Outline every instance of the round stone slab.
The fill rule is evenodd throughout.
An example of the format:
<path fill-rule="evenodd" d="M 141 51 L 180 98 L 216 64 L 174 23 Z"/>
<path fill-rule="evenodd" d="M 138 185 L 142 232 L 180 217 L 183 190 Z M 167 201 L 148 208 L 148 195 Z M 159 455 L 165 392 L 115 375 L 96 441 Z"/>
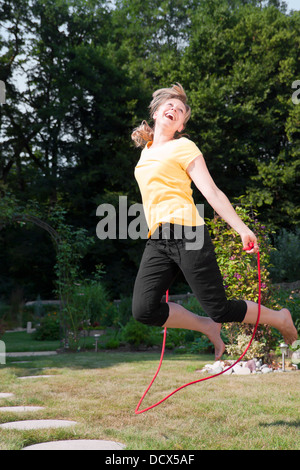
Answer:
<path fill-rule="evenodd" d="M 21 412 L 34 411 L 38 411 L 44 409 L 44 407 L 34 406 L 11 406 L 9 407 L 0 407 L 0 412 Z"/>
<path fill-rule="evenodd" d="M 9 398 L 14 396 L 14 394 L 12 393 L 0 393 L 0 399 L 3 398 Z"/>
<path fill-rule="evenodd" d="M 122 444 L 117 442 L 104 440 L 68 440 L 64 441 L 57 441 L 49 442 L 38 444 L 33 445 L 23 448 L 23 450 L 121 450 L 126 447 Z"/>
<path fill-rule="evenodd" d="M 21 380 L 32 379 L 37 379 L 44 378 L 55 377 L 55 375 L 38 375 L 34 376 L 22 376 L 17 378 Z"/>
<path fill-rule="evenodd" d="M 0 429 L 12 429 L 23 430 L 44 429 L 51 428 L 68 427 L 78 424 L 74 421 L 60 420 L 26 420 L 24 421 L 19 421 L 1 424 L 0 425 Z"/>

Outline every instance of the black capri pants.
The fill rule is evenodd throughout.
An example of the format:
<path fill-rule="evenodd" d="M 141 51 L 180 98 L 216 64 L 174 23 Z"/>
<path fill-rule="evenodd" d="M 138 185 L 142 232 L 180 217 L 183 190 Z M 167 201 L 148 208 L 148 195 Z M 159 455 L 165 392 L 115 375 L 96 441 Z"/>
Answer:
<path fill-rule="evenodd" d="M 169 288 L 181 269 L 185 278 L 205 313 L 217 323 L 236 322 L 242 322 L 246 316 L 247 304 L 242 300 L 227 300 L 222 277 L 217 263 L 213 244 L 206 226 L 201 227 L 202 240 L 200 244 L 198 234 L 197 236 L 199 248 L 195 249 L 187 249 L 192 246 L 191 233 L 195 227 L 184 227 L 167 223 L 163 223 L 147 241 L 135 282 L 133 295 L 132 310 L 135 319 L 147 325 L 163 326 L 169 317 L 169 308 L 168 303 L 162 301 L 163 296 Z"/>

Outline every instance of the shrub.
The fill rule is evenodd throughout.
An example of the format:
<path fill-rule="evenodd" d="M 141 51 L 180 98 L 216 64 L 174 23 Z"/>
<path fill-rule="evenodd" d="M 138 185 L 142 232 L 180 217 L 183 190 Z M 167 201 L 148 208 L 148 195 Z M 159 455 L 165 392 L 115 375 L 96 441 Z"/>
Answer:
<path fill-rule="evenodd" d="M 99 282 L 84 283 L 76 285 L 73 291 L 70 302 L 71 306 L 76 310 L 75 314 L 79 323 L 85 321 L 89 321 L 90 325 L 94 325 L 96 323 L 102 326 L 111 326 L 109 321 L 106 317 L 107 311 L 106 307 L 108 302 L 107 293 L 103 285 Z"/>
<path fill-rule="evenodd" d="M 195 297 L 191 297 L 187 300 L 182 302 L 182 306 L 188 310 L 191 311 L 196 314 L 203 316 L 207 316 L 201 307 L 200 303 L 198 301 Z"/>
<path fill-rule="evenodd" d="M 108 349 L 115 349 L 119 348 L 120 344 L 120 341 L 117 339 L 112 338 L 108 340 L 105 344 L 105 348 Z"/>
<path fill-rule="evenodd" d="M 274 237 L 274 244 L 276 249 L 271 253 L 270 262 L 271 260 L 270 271 L 271 277 L 274 282 L 291 282 L 300 280 L 300 252 L 299 248 L 300 244 L 300 230 L 298 227 L 294 232 L 290 232 L 285 229 L 281 230 L 278 235 Z"/>
<path fill-rule="evenodd" d="M 291 314 L 299 335 L 300 335 L 300 303 L 299 290 L 286 290 L 279 288 L 274 288 L 273 293 L 274 297 L 280 305 L 285 307 L 289 310 Z"/>
<path fill-rule="evenodd" d="M 217 260 L 222 274 L 228 299 L 238 298 L 251 300 L 257 302 L 258 298 L 257 261 L 255 255 L 250 255 L 242 250 L 241 237 L 218 216 L 215 216 L 213 220 L 207 221 L 213 240 L 215 248 Z M 271 299 L 269 290 L 270 284 L 270 275 L 268 269 L 272 249 L 266 229 L 256 218 L 252 218 L 248 213 L 246 208 L 238 206 L 235 210 L 241 218 L 253 231 L 257 237 L 259 245 L 260 255 L 261 273 L 262 303 L 266 304 L 270 303 Z"/>
<path fill-rule="evenodd" d="M 122 331 L 122 340 L 127 343 L 135 347 L 137 347 L 141 345 L 152 346 L 162 341 L 161 329 L 154 327 L 150 327 L 137 321 L 132 317 L 125 326 Z"/>
<path fill-rule="evenodd" d="M 252 336 L 244 334 L 238 334 L 236 344 L 226 345 L 226 349 L 229 355 L 237 358 L 242 355 L 248 345 Z M 256 340 L 253 340 L 250 346 L 243 359 L 248 360 L 254 358 L 259 358 L 264 355 L 264 344 L 263 344 Z"/>
<path fill-rule="evenodd" d="M 228 299 L 243 299 L 258 302 L 258 281 L 257 260 L 256 256 L 243 251 L 240 236 L 219 217 L 215 215 L 214 219 L 207 221 L 213 240 L 217 259 L 223 279 Z M 261 224 L 257 218 L 257 213 L 251 216 L 246 207 L 237 206 L 236 211 L 240 217 L 255 234 L 258 240 L 260 253 L 261 277 L 261 300 L 262 304 L 271 308 L 275 308 L 276 302 L 272 296 L 270 276 L 268 268 L 270 261 L 270 255 L 273 249 L 265 226 Z M 233 343 L 240 334 L 251 335 L 254 327 L 243 324 L 224 324 L 228 343 Z M 256 338 L 260 338 L 264 343 L 264 349 L 266 355 L 272 346 L 274 346 L 272 337 L 269 333 L 270 328 L 260 325 L 257 331 Z M 268 339 L 263 340 L 264 337 Z"/>
<path fill-rule="evenodd" d="M 115 310 L 113 313 L 113 320 L 115 325 L 126 325 L 127 322 L 131 319 L 132 315 L 132 297 L 121 297 L 121 299 L 116 306 L 114 306 Z"/>
<path fill-rule="evenodd" d="M 34 334 L 34 339 L 42 341 L 51 340 L 60 340 L 60 326 L 59 315 L 55 313 L 48 313 L 45 317 L 41 319 L 40 324 L 37 328 Z"/>
<path fill-rule="evenodd" d="M 209 340 L 207 336 L 203 335 L 201 335 L 194 340 L 188 348 L 189 352 L 197 354 L 202 353 L 213 353 L 214 349 L 214 347 L 210 340 Z"/>

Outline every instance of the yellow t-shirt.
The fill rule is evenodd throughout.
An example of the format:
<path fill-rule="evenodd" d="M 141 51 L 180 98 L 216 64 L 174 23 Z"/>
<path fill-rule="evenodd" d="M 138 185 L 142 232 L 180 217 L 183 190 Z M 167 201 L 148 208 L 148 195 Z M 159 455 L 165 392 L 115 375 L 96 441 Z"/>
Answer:
<path fill-rule="evenodd" d="M 190 140 L 184 137 L 170 141 L 158 148 L 151 148 L 152 142 L 149 142 L 142 151 L 140 158 L 135 168 L 135 177 L 138 183 L 140 189 L 145 215 L 149 230 L 148 236 L 152 235 L 159 224 L 166 222 L 188 226 L 198 226 L 204 224 L 204 220 L 200 215 L 195 204 L 192 196 L 191 179 L 186 171 L 187 167 L 195 158 L 201 154 L 199 148 Z"/>

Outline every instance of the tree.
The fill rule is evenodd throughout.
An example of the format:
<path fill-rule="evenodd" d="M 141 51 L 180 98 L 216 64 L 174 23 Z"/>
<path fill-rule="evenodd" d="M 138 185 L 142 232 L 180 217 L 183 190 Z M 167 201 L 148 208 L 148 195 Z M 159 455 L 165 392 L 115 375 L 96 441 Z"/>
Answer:
<path fill-rule="evenodd" d="M 272 220 L 274 226 L 299 224 L 299 189 L 297 181 L 299 174 L 299 142 L 295 128 L 297 111 L 291 100 L 291 84 L 294 77 L 299 76 L 299 63 L 298 59 L 300 16 L 296 14 L 288 16 L 275 7 L 259 8 L 252 5 L 238 6 L 239 2 L 235 2 L 235 8 L 230 7 L 233 2 L 220 1 L 201 2 L 193 17 L 191 38 L 182 60 L 182 67 L 185 71 L 194 114 L 190 129 L 193 136 L 203 151 L 211 171 L 217 182 L 231 198 L 245 193 L 254 207 L 259 207 L 264 220 Z"/>
<path fill-rule="evenodd" d="M 87 1 L 33 0 L 23 6 L 28 10 L 17 32 L 24 39 L 23 56 L 11 57 L 8 50 L 6 61 L 15 61 L 16 70 L 23 70 L 26 77 L 25 91 L 17 96 L 10 92 L 8 105 L 3 110 L 6 126 L 3 131 L 6 140 L 2 150 L 2 182 L 6 184 L 23 200 L 34 198 L 52 205 L 61 200 L 69 209 L 69 219 L 72 224 L 86 227 L 95 235 L 96 219 L 95 214 L 97 205 L 112 197 L 116 200 L 120 192 L 129 194 L 133 187 L 132 178 L 123 176 L 133 174 L 135 156 L 128 145 L 130 129 L 133 125 L 136 98 L 139 94 L 139 85 L 120 66 L 118 52 L 109 47 L 111 32 L 111 15 L 106 7 L 93 0 Z M 119 247 L 110 250 L 99 245 L 99 252 L 94 255 L 94 261 L 104 255 L 113 263 L 112 252 L 119 261 Z M 9 28 L 14 19 L 10 17 L 11 8 L 16 2 L 8 0 L 5 5 L 7 15 L 3 17 L 4 25 Z M 14 44 L 12 31 L 7 40 Z"/>
<path fill-rule="evenodd" d="M 0 108 L 1 140 L 0 157 L 0 182 L 23 201 L 35 199 L 52 207 L 58 202 L 68 209 L 68 223 L 76 227 L 85 227 L 95 238 L 96 207 L 107 201 L 117 208 L 119 195 L 128 196 L 128 204 L 141 201 L 133 173 L 140 152 L 131 145 L 130 134 L 132 129 L 146 116 L 153 89 L 179 81 L 187 90 L 193 114 L 186 131 L 202 150 L 212 174 L 218 184 L 231 198 L 245 195 L 253 206 L 259 206 L 261 217 L 272 220 L 275 227 L 299 224 L 299 195 L 297 179 L 299 168 L 299 108 L 291 102 L 291 84 L 299 74 L 299 14 L 286 15 L 283 2 L 247 0 L 166 0 L 162 1 L 118 0 L 113 5 L 95 0 L 25 0 L 21 6 L 19 0 L 3 0 L 0 9 L 0 79 L 7 84 L 7 104 Z M 114 298 L 131 291 L 144 241 L 120 240 L 98 241 L 95 248 L 83 261 L 88 273 L 101 261 L 107 267 L 105 278 Z M 16 72 L 22 72 L 25 79 L 22 93 L 15 85 Z M 2 243 L 7 247 L 13 231 L 8 229 L 0 235 Z M 10 279 L 8 267 L 1 263 L 2 279 Z M 196 192 L 196 202 L 203 202 L 202 196 Z M 37 248 L 36 260 L 43 257 Z M 22 259 L 13 261 L 22 267 Z M 19 233 L 14 242 L 19 245 Z"/>
<path fill-rule="evenodd" d="M 18 106 L 22 99 L 22 95 L 15 85 L 15 75 L 22 69 L 25 51 L 25 25 L 29 18 L 29 1 L 25 0 L 22 4 L 17 0 L 6 0 L 1 4 L 0 15 L 0 28 L 1 33 L 0 40 L 1 53 L 0 60 L 0 79 L 4 81 L 6 88 L 7 105 L 0 107 L 0 137 L 1 141 L 0 154 L 0 181 L 7 182 L 9 173 L 15 168 L 15 173 L 19 175 L 18 182 L 20 188 L 24 187 L 24 181 L 21 175 L 22 158 L 21 154 L 29 139 L 27 132 L 21 133 L 19 124 L 22 120 L 25 130 L 28 123 L 26 119 L 22 119 L 22 112 Z"/>

